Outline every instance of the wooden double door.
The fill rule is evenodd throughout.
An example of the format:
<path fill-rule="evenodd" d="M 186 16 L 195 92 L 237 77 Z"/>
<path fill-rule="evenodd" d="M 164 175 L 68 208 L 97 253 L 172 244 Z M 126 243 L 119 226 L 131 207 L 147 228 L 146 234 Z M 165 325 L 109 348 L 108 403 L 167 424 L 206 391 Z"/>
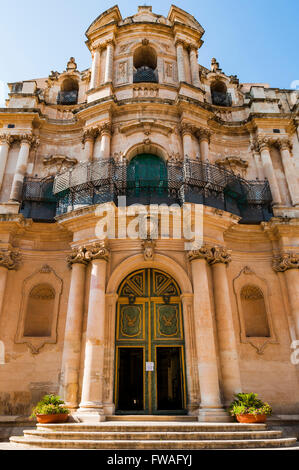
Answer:
<path fill-rule="evenodd" d="M 116 413 L 121 414 L 186 414 L 186 389 L 183 321 L 179 287 L 170 275 L 155 269 L 142 269 L 131 274 L 123 282 L 119 290 L 119 297 L 117 309 L 116 330 L 115 393 Z"/>

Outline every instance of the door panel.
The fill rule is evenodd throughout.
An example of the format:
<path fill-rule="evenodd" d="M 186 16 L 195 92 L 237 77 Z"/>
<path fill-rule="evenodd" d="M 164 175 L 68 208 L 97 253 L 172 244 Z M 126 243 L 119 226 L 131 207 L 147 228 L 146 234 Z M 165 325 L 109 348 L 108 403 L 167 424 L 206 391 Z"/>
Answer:
<path fill-rule="evenodd" d="M 186 408 L 185 362 L 184 355 L 184 336 L 181 305 L 179 288 L 173 279 L 168 275 L 156 269 L 144 269 L 132 273 L 122 284 L 119 290 L 119 298 L 117 310 L 116 337 L 116 362 L 115 393 L 116 409 L 120 414 L 125 412 L 150 414 L 171 412 L 175 413 L 184 413 Z M 154 371 L 146 370 L 146 363 L 154 363 Z M 140 353 L 136 351 L 143 350 L 143 362 L 137 359 Z M 140 391 L 142 387 L 143 393 L 143 400 L 141 408 Z M 131 376 L 131 371 L 136 368 L 134 380 Z M 129 384 L 125 386 L 126 379 Z"/>

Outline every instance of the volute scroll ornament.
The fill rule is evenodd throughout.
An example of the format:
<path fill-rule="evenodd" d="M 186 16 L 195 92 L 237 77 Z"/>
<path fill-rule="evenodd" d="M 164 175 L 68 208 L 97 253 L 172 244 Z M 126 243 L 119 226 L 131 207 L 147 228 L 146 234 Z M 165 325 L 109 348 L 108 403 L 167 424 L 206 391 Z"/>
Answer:
<path fill-rule="evenodd" d="M 86 265 L 88 264 L 88 260 L 86 258 L 86 251 L 87 251 L 85 247 L 79 247 L 77 248 L 73 248 L 72 251 L 71 256 L 70 254 L 67 258 L 68 265 L 70 268 L 75 264 L 81 264 Z"/>
<path fill-rule="evenodd" d="M 20 264 L 22 258 L 20 253 L 16 251 L 8 250 L 0 250 L 0 267 L 3 267 L 9 270 L 17 270 Z"/>
<path fill-rule="evenodd" d="M 279 272 L 284 272 L 290 269 L 299 269 L 299 253 L 281 253 L 280 255 L 276 256 L 273 260 L 273 267 L 274 271 Z"/>
<path fill-rule="evenodd" d="M 86 262 L 90 261 L 102 259 L 103 260 L 108 261 L 110 256 L 110 251 L 105 240 L 104 240 L 97 242 L 92 245 L 91 246 L 86 248 L 85 257 Z"/>
<path fill-rule="evenodd" d="M 231 254 L 231 250 L 228 250 L 224 247 L 218 246 L 210 247 L 204 244 L 201 248 L 188 252 L 188 258 L 190 262 L 196 259 L 205 259 L 209 265 L 213 265 L 219 263 L 228 264 L 232 261 Z"/>

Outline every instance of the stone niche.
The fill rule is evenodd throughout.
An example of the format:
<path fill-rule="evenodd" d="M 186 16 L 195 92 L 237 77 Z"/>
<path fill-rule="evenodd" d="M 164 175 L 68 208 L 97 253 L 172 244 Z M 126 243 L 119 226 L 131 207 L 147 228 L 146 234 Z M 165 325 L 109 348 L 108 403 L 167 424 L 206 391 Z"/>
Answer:
<path fill-rule="evenodd" d="M 15 341 L 16 344 L 26 344 L 33 354 L 38 354 L 45 344 L 56 344 L 57 340 L 57 326 L 60 302 L 63 285 L 63 281 L 54 271 L 50 266 L 46 265 L 23 281 L 20 312 L 17 331 Z"/>

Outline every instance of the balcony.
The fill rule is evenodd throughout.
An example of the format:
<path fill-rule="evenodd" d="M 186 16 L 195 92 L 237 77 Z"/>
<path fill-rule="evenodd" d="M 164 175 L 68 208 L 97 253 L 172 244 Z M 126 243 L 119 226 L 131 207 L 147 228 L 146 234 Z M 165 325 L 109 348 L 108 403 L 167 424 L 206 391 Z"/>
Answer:
<path fill-rule="evenodd" d="M 232 106 L 232 98 L 230 94 L 229 93 L 225 93 L 214 91 L 212 91 L 212 101 L 213 105 L 219 106 L 230 107 Z"/>
<path fill-rule="evenodd" d="M 71 91 L 60 91 L 58 94 L 57 100 L 57 104 L 62 105 L 73 105 L 77 104 L 78 100 L 78 92 L 77 90 L 73 90 Z"/>
<path fill-rule="evenodd" d="M 158 75 L 158 71 L 146 66 L 143 66 L 138 68 L 134 74 L 133 79 L 133 83 L 141 83 L 145 82 L 150 83 L 159 83 Z"/>
<path fill-rule="evenodd" d="M 54 222 L 56 216 L 90 205 L 113 202 L 117 205 L 119 196 L 125 196 L 127 206 L 138 203 L 146 205 L 155 204 L 175 204 L 182 205 L 187 202 L 201 204 L 230 212 L 241 217 L 240 224 L 258 224 L 273 217 L 271 192 L 267 181 L 248 181 L 230 172 L 215 165 L 194 160 L 187 159 L 183 162 L 168 162 L 165 175 L 160 181 L 148 179 L 135 179 L 134 175 L 129 172 L 126 162 L 116 162 L 112 159 L 108 159 L 81 164 L 68 171 L 58 175 L 54 179 L 25 178 L 23 187 L 21 213 L 27 218 L 31 218 L 37 222 Z"/>

